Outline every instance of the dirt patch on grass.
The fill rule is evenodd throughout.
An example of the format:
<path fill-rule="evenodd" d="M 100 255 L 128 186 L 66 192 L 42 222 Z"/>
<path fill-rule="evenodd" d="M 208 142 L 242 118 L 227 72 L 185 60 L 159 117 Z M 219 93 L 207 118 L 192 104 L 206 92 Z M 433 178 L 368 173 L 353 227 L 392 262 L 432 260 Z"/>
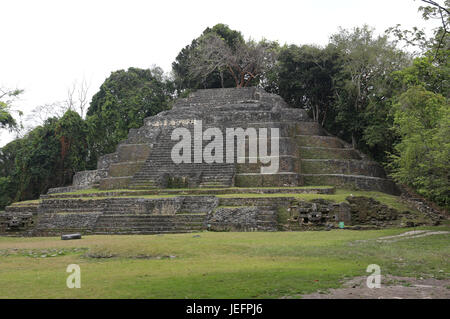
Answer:
<path fill-rule="evenodd" d="M 383 242 L 394 242 L 400 240 L 408 239 L 412 239 L 433 235 L 435 235 L 450 234 L 450 232 L 448 231 L 436 231 L 420 230 L 416 230 L 414 231 L 410 231 L 403 233 L 399 235 L 382 237 L 378 238 L 378 241 Z"/>
<path fill-rule="evenodd" d="M 367 277 L 357 277 L 345 282 L 342 288 L 329 290 L 301 296 L 304 299 L 450 299 L 450 279 L 442 280 L 438 280 L 430 278 L 422 279 L 386 275 L 382 276 L 381 287 L 369 289 L 366 284 Z"/>

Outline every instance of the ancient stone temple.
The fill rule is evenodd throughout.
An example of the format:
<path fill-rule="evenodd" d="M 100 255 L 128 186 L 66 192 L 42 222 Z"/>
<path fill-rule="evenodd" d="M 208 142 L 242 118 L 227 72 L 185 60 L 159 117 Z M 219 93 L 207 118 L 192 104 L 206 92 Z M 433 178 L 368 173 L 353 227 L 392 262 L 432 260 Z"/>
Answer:
<path fill-rule="evenodd" d="M 218 229 L 277 230 L 277 216 L 280 207 L 289 207 L 291 198 L 261 198 L 247 199 L 217 198 L 215 194 L 247 192 L 261 193 L 272 192 L 329 192 L 335 186 L 344 188 L 379 191 L 393 194 L 397 192 L 395 184 L 387 178 L 383 169 L 376 163 L 344 141 L 329 134 L 302 109 L 288 107 L 281 97 L 256 88 L 199 90 L 175 102 L 172 109 L 146 119 L 140 129 L 131 129 L 127 138 L 118 145 L 115 153 L 103 156 L 99 159 L 97 170 L 75 173 L 72 186 L 51 189 L 37 204 L 9 206 L 0 218 L 0 232 L 19 231 L 34 235 L 43 234 L 58 234 L 65 231 L 81 231 L 85 233 L 143 233 L 178 232 L 214 228 Z M 196 157 L 209 142 L 202 133 L 210 129 L 224 133 L 230 128 L 242 128 L 245 133 L 252 129 L 259 133 L 256 142 L 247 135 L 244 145 L 238 146 L 233 137 L 231 146 L 225 140 L 214 151 L 214 155 L 222 155 L 224 160 L 210 163 Z M 266 173 L 265 169 L 270 163 L 250 158 L 252 146 L 265 146 L 268 160 L 274 150 L 272 145 L 263 145 L 261 132 L 267 133 L 269 144 L 276 139 L 278 147 L 277 168 L 275 172 Z M 174 130 L 182 128 L 190 134 L 190 154 L 186 155 L 189 159 L 176 164 L 171 153 L 180 140 L 173 137 Z M 307 213 L 320 213 L 319 220 L 324 223 L 339 216 L 339 205 L 315 203 L 302 210 Z M 94 188 L 99 190 L 93 194 L 72 193 L 81 190 Z M 330 186 L 330 188 L 305 188 L 301 190 L 300 186 Z M 148 197 L 152 195 L 172 194 L 171 197 Z M 233 162 L 225 161 L 227 155 L 233 158 Z"/>
<path fill-rule="evenodd" d="M 165 188 L 174 184 L 180 184 L 185 187 L 251 187 L 325 185 L 338 185 L 367 190 L 376 190 L 389 193 L 395 193 L 395 185 L 386 178 L 384 170 L 376 163 L 344 141 L 327 133 L 318 123 L 313 121 L 303 109 L 291 108 L 277 95 L 266 93 L 263 89 L 251 88 L 198 90 L 187 98 L 177 100 L 172 109 L 145 119 L 144 126 L 139 129 L 131 129 L 128 138 L 119 144 L 115 153 L 109 154 L 100 158 L 97 170 L 80 172 L 75 175 L 73 187 L 53 189 L 49 193 L 86 188 L 94 186 L 103 189 L 138 189 Z M 184 127 L 192 132 L 192 150 L 194 146 L 194 122 L 201 122 L 203 131 L 209 128 L 219 128 L 223 133 L 228 128 L 269 128 L 279 128 L 279 171 L 274 174 L 261 174 L 262 163 L 235 163 L 194 163 L 193 154 L 191 163 L 175 164 L 171 158 L 171 151 L 177 142 L 170 139 L 174 129 Z M 236 143 L 233 155 L 237 156 Z M 246 144 L 246 155 L 250 145 Z M 227 152 L 224 142 L 223 153 Z"/>

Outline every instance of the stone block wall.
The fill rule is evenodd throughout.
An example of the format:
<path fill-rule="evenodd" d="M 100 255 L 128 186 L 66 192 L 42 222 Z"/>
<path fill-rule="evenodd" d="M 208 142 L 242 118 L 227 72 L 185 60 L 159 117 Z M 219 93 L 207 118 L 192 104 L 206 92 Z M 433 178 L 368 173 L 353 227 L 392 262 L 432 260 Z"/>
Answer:
<path fill-rule="evenodd" d="M 208 229 L 212 231 L 273 231 L 277 230 L 277 226 L 276 211 L 268 207 L 262 207 L 253 206 L 249 207 L 220 207 L 208 215 L 206 221 Z"/>
<path fill-rule="evenodd" d="M 102 178 L 106 178 L 107 172 L 104 170 L 89 170 L 85 171 L 76 172 L 73 178 L 73 186 L 91 186 L 96 183 Z"/>
<path fill-rule="evenodd" d="M 290 107 L 278 96 L 257 88 L 230 88 L 220 89 L 199 90 L 190 94 L 187 98 L 177 100 L 172 109 L 145 119 L 143 128 L 129 130 L 128 138 L 119 144 L 115 153 L 105 155 L 98 160 L 98 171 L 76 173 L 73 186 L 64 188 L 52 189 L 49 193 L 78 190 L 98 185 L 100 189 L 123 189 L 194 188 L 243 187 L 286 187 L 306 185 L 334 185 L 349 188 L 397 193 L 395 184 L 387 178 L 382 167 L 368 160 L 366 156 L 344 141 L 331 135 L 309 117 L 305 110 Z M 192 134 L 191 146 L 192 158 L 194 145 L 193 126 L 201 120 L 204 132 L 207 128 L 220 128 L 225 139 L 225 128 L 267 128 L 270 134 L 270 128 L 278 128 L 280 132 L 279 141 L 280 164 L 278 174 L 263 174 L 260 170 L 264 164 L 258 163 L 230 163 L 185 163 L 175 164 L 171 158 L 171 151 L 177 142 L 170 139 L 174 128 L 187 128 Z M 227 153 L 225 140 L 223 154 Z M 248 142 L 245 149 L 248 158 Z M 205 146 L 208 141 L 200 141 Z M 237 158 L 237 148 L 233 150 Z"/>

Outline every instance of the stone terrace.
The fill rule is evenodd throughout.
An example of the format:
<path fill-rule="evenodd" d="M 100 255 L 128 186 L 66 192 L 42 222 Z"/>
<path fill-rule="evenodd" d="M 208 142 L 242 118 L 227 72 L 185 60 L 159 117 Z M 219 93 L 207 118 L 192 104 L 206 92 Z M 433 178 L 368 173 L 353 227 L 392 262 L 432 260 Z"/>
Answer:
<path fill-rule="evenodd" d="M 382 168 L 345 142 L 327 133 L 301 109 L 291 108 L 278 96 L 256 88 L 198 90 L 186 98 L 177 100 L 172 109 L 146 119 L 143 127 L 131 130 L 127 139 L 119 144 L 115 153 L 103 156 L 98 163 L 98 169 L 94 171 L 80 172 L 75 175 L 73 187 L 52 189 L 48 193 L 71 191 L 84 188 L 97 187 L 101 189 L 145 189 L 173 187 L 253 187 L 319 185 L 332 185 L 393 193 L 397 192 L 395 185 L 387 178 Z M 202 121 L 203 131 L 211 127 L 216 127 L 225 132 L 225 128 L 269 128 L 280 128 L 280 168 L 278 174 L 260 174 L 261 163 L 251 164 L 247 160 L 245 164 L 227 163 L 190 163 L 174 164 L 170 155 L 172 148 L 178 141 L 171 141 L 171 133 L 175 128 L 184 127 L 193 132 L 194 121 Z M 226 151 L 224 142 L 224 155 Z"/>
<path fill-rule="evenodd" d="M 208 229 L 215 230 L 273 231 L 278 229 L 280 209 L 297 210 L 301 220 L 322 224 L 339 221 L 342 214 L 340 204 L 326 203 L 318 204 L 308 202 L 293 204 L 293 198 L 284 196 L 265 198 L 264 193 L 333 193 L 335 188 L 298 188 L 302 186 L 332 186 L 397 194 L 398 190 L 379 165 L 344 141 L 327 133 L 317 122 L 312 121 L 304 110 L 290 107 L 278 96 L 257 88 L 197 90 L 186 98 L 176 100 L 172 109 L 145 119 L 143 127 L 129 130 L 128 138 L 120 143 L 114 153 L 103 156 L 98 161 L 97 170 L 76 173 L 72 186 L 50 189 L 47 195 L 41 196 L 41 202 L 9 206 L 0 217 L 0 233 L 27 235 L 52 235 L 75 231 L 79 231 L 85 234 L 126 233 L 150 234 L 172 232 L 188 232 Z M 261 174 L 261 167 L 268 164 L 248 163 L 248 157 L 245 163 L 187 163 L 175 164 L 171 158 L 171 150 L 178 141 L 170 140 L 173 129 L 183 127 L 193 133 L 194 125 L 202 121 L 203 131 L 209 128 L 218 128 L 224 133 L 226 128 L 266 128 L 269 133 L 271 128 L 279 128 L 279 171 L 274 174 Z M 236 194 L 240 193 L 262 194 L 253 198 L 239 197 L 227 199 L 214 196 L 221 194 Z M 67 193 L 95 187 L 101 191 L 90 194 Z M 238 150 L 235 144 L 234 155 L 236 160 Z M 209 141 L 198 141 L 205 146 Z M 223 154 L 227 152 L 225 140 Z M 191 141 L 192 148 L 195 142 L 194 137 Z M 246 142 L 246 157 L 249 148 Z M 267 147 L 270 153 L 270 143 Z"/>

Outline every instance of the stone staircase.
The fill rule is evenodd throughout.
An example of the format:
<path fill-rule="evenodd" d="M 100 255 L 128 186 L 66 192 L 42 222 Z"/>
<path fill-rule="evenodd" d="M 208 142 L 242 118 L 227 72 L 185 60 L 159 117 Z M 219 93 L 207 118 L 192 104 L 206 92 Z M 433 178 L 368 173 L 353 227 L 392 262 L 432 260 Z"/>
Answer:
<path fill-rule="evenodd" d="M 178 164 L 174 163 L 171 157 L 171 152 L 174 145 L 179 142 L 171 140 L 170 132 L 164 132 L 160 137 L 158 142 L 142 167 L 133 177 L 129 185 L 130 189 L 164 188 L 169 187 L 177 188 L 208 187 L 230 187 L 233 183 L 235 168 L 234 163 L 217 163 L 209 164 L 204 162 L 200 163 L 194 163 L 194 137 L 191 141 L 191 163 L 182 163 Z"/>
<path fill-rule="evenodd" d="M 377 163 L 368 159 L 365 155 L 355 149 L 349 144 L 334 136 L 330 136 L 322 129 L 318 123 L 311 122 L 307 124 L 305 123 L 297 124 L 295 138 L 299 150 L 300 166 L 299 172 L 305 186 L 310 185 L 334 185 L 347 188 L 356 188 L 364 190 L 374 190 L 396 194 L 398 191 L 395 185 L 391 180 L 387 179 L 384 169 Z"/>
<path fill-rule="evenodd" d="M 205 229 L 204 224 L 206 214 L 201 214 L 195 215 L 191 214 L 169 215 L 149 215 L 127 214 L 111 214 L 110 212 L 106 212 L 101 216 L 99 217 L 95 225 L 94 230 L 95 234 L 149 234 L 172 233 L 182 233 L 200 231 Z"/>
<path fill-rule="evenodd" d="M 259 231 L 276 231 L 277 229 L 278 222 L 277 221 L 277 207 L 271 206 L 259 206 L 258 208 L 257 206 L 258 212 L 256 215 L 256 219 L 257 229 Z"/>

